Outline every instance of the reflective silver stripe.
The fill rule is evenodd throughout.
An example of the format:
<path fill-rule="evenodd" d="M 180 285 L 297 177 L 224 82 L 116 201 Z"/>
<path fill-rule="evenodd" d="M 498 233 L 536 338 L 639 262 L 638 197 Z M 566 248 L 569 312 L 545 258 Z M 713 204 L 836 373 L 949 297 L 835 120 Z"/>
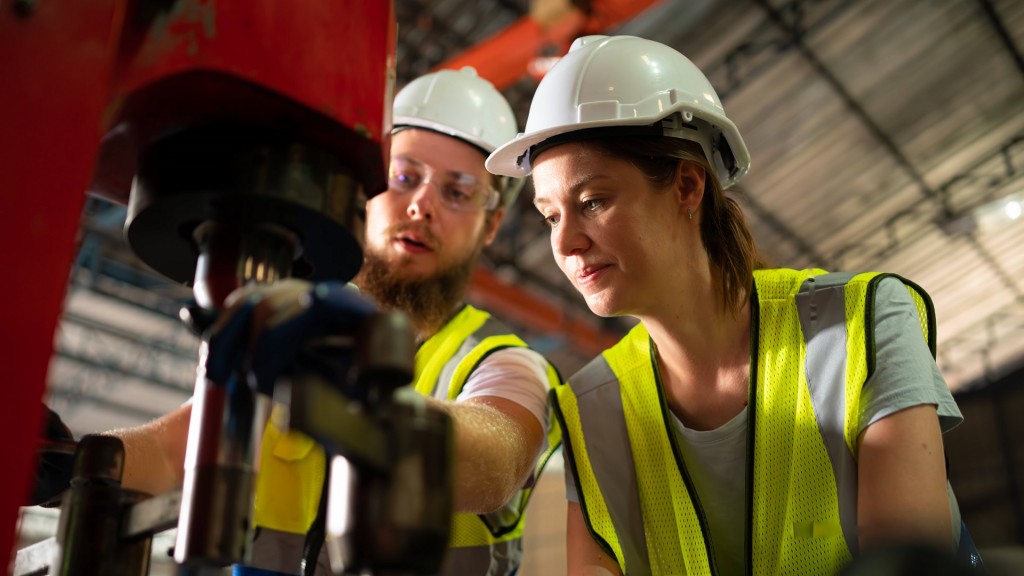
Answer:
<path fill-rule="evenodd" d="M 458 574 L 504 575 L 514 571 L 520 564 L 522 553 L 521 539 L 510 539 L 487 546 L 463 547 L 450 547 L 441 573 L 454 576 Z M 452 385 L 463 386 L 464 382 L 452 383 L 453 376 L 459 365 L 483 340 L 492 336 L 509 335 L 513 333 L 505 324 L 489 316 L 482 325 L 466 337 L 455 354 L 442 366 L 432 397 L 446 401 Z M 487 526 L 482 521 L 478 529 L 485 532 L 489 530 L 488 525 L 497 529 L 510 529 L 517 525 L 522 517 L 523 492 L 519 491 L 501 508 L 488 514 L 477 515 L 486 520 Z"/>
<path fill-rule="evenodd" d="M 856 497 L 858 488 L 856 463 L 846 444 L 844 436 L 844 421 L 846 409 L 845 387 L 847 359 L 846 350 L 845 286 L 854 274 L 828 274 L 810 278 L 804 282 L 795 298 L 806 347 L 806 377 L 819 428 L 836 478 L 840 521 L 847 546 L 852 554 L 857 554 L 858 542 L 856 531 Z"/>
<path fill-rule="evenodd" d="M 482 546 L 449 548 L 439 576 L 511 576 L 520 565 L 522 558 L 522 548 L 520 540 L 516 539 L 502 542 L 497 542 L 489 546 Z"/>
<path fill-rule="evenodd" d="M 483 340 L 491 336 L 512 334 L 511 330 L 502 323 L 490 317 L 480 327 L 466 338 L 453 356 L 443 367 L 434 388 L 433 397 L 443 400 L 447 399 L 452 377 L 460 362 Z"/>
<path fill-rule="evenodd" d="M 650 571 L 638 483 L 621 397 L 618 379 L 604 358 L 599 356 L 577 373 L 569 382 L 577 399 L 582 431 L 587 444 L 586 455 L 590 462 L 616 532 L 624 557 L 623 562 L 631 574 L 644 574 Z M 591 495 L 580 494 L 582 504 L 586 504 L 586 498 Z"/>

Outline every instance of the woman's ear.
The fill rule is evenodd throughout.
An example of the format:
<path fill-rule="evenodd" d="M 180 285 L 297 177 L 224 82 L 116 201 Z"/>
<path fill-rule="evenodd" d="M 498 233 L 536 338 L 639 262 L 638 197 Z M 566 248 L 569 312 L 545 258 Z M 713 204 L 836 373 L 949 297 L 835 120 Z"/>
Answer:
<path fill-rule="evenodd" d="M 703 166 L 693 161 L 682 160 L 677 163 L 676 186 L 676 192 L 679 202 L 680 214 L 696 213 L 702 201 L 705 187 L 706 172 Z"/>

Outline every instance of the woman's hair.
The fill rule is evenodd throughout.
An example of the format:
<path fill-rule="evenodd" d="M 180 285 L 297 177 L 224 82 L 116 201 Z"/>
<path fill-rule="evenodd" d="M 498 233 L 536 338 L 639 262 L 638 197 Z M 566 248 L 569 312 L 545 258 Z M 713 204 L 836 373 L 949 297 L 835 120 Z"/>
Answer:
<path fill-rule="evenodd" d="M 767 266 L 746 223 L 742 210 L 736 200 L 726 194 L 699 144 L 678 138 L 668 137 L 610 137 L 582 141 L 582 145 L 591 147 L 603 153 L 628 161 L 638 168 L 656 188 L 663 189 L 675 183 L 681 161 L 693 162 L 703 167 L 706 175 L 700 222 L 702 242 L 713 266 L 714 279 L 719 285 L 720 303 L 725 310 L 737 310 L 752 286 L 753 271 Z"/>

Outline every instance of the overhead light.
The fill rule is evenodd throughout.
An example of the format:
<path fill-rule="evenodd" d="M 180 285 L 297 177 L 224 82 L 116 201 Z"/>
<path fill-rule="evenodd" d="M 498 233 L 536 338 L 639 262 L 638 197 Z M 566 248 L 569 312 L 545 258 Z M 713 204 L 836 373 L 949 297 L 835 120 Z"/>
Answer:
<path fill-rule="evenodd" d="M 973 232 L 977 230 L 992 231 L 1016 222 L 1024 221 L 1024 193 L 1014 193 L 983 204 L 974 209 L 966 211 L 960 215 L 941 220 L 940 225 L 948 234 L 961 234 Z"/>
<path fill-rule="evenodd" d="M 1020 219 L 1024 210 L 1024 194 L 1012 194 L 981 206 L 974 211 L 974 218 L 979 229 L 986 230 L 991 230 L 999 228 Z"/>
<path fill-rule="evenodd" d="M 1019 201 L 1014 199 L 1006 202 L 1004 206 L 1004 212 L 1007 218 L 1011 220 L 1016 220 L 1020 218 L 1022 214 L 1022 203 Z"/>

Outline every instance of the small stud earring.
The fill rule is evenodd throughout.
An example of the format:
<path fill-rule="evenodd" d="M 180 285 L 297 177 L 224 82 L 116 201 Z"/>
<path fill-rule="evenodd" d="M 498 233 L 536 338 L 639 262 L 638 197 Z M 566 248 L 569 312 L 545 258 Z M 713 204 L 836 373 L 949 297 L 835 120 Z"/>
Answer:
<path fill-rule="evenodd" d="M 691 221 L 693 219 L 693 215 L 692 208 L 687 208 L 688 217 Z"/>

